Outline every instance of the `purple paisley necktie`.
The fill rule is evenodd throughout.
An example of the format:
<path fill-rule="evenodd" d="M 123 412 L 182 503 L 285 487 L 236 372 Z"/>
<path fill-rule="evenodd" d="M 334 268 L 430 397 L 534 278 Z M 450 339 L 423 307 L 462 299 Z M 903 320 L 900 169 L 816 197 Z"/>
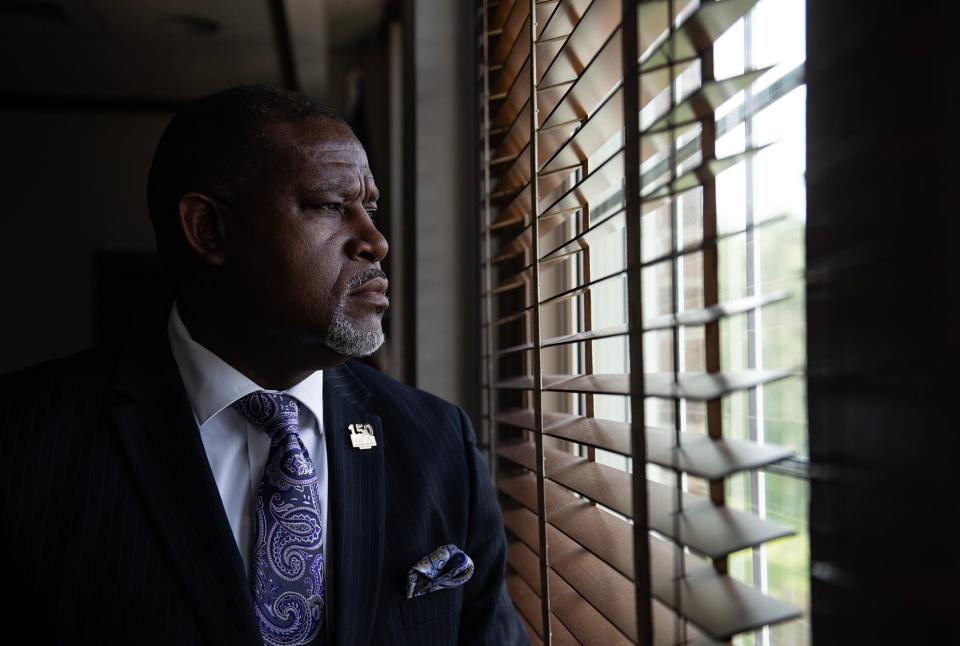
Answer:
<path fill-rule="evenodd" d="M 233 404 L 251 423 L 262 428 L 270 437 L 271 445 L 257 494 L 251 581 L 256 616 L 264 644 L 283 646 L 324 644 L 324 624 L 325 602 L 323 578 L 322 521 L 318 477 L 307 451 L 298 435 L 299 421 L 297 400 L 285 395 L 258 391 L 242 398 Z"/>

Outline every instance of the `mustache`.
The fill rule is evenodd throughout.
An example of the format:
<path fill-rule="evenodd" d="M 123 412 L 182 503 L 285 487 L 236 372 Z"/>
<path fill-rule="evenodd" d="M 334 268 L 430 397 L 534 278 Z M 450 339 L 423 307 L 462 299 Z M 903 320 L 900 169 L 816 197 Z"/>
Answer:
<path fill-rule="evenodd" d="M 344 292 L 344 297 L 352 290 L 359 287 L 366 282 L 375 278 L 380 278 L 387 279 L 386 273 L 380 269 L 375 267 L 371 267 L 362 271 L 351 279 Z"/>

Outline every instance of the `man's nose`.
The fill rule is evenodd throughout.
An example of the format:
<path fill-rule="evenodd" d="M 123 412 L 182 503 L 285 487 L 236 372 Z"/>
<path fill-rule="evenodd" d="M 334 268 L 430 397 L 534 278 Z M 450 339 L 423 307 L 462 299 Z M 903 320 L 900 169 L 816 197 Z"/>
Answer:
<path fill-rule="evenodd" d="M 361 209 L 354 219 L 356 223 L 354 232 L 347 244 L 347 255 L 354 260 L 366 260 L 370 262 L 379 262 L 387 255 L 389 247 L 388 242 L 375 225 L 365 210 Z"/>

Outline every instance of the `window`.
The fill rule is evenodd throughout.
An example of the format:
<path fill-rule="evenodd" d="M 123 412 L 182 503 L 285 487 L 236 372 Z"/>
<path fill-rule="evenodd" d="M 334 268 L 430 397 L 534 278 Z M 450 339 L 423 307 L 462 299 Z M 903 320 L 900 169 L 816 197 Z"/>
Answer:
<path fill-rule="evenodd" d="M 483 163 L 485 402 L 485 431 L 510 539 L 509 588 L 535 642 L 685 643 L 733 640 L 739 644 L 807 644 L 808 583 L 804 311 L 804 9 L 802 0 L 746 0 L 623 2 L 616 0 L 503 1 L 482 5 Z"/>

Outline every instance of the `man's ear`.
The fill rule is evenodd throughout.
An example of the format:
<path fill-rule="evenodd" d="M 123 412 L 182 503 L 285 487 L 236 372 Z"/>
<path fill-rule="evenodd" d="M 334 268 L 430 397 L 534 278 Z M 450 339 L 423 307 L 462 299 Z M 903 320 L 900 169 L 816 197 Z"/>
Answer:
<path fill-rule="evenodd" d="M 202 262 L 215 267 L 221 266 L 226 259 L 225 244 L 227 226 L 225 208 L 222 204 L 201 193 L 189 192 L 182 196 L 179 203 L 179 219 L 181 228 L 188 247 Z"/>

